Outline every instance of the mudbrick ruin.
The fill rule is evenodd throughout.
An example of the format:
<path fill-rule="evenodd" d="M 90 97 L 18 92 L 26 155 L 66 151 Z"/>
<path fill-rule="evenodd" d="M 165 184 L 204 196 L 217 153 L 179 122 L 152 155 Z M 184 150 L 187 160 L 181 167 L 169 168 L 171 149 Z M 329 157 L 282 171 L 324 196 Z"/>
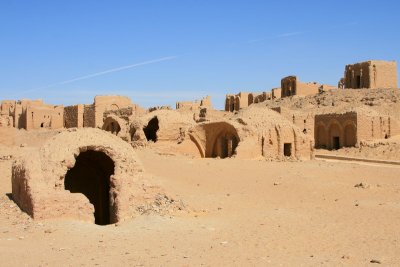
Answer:
<path fill-rule="evenodd" d="M 123 96 L 96 96 L 93 103 L 68 106 L 46 104 L 40 100 L 2 100 L 0 108 L 0 127 L 4 129 L 17 129 L 21 131 L 42 133 L 40 146 L 29 148 L 29 152 L 16 158 L 12 166 L 12 198 L 21 209 L 35 219 L 69 218 L 105 225 L 127 220 L 142 214 L 144 209 L 164 196 L 161 188 L 152 184 L 137 154 L 143 148 L 150 147 L 162 154 L 178 154 L 190 158 L 230 158 L 272 161 L 304 161 L 313 160 L 316 154 L 348 148 L 360 151 L 364 147 L 380 147 L 400 133 L 400 96 L 398 87 L 396 62 L 374 60 L 345 66 L 344 78 L 339 79 L 338 87 L 314 82 L 300 82 L 299 78 L 293 75 L 282 78 L 280 87 L 274 88 L 267 92 L 242 92 L 226 95 L 224 111 L 213 109 L 209 95 L 201 100 L 176 102 L 176 110 L 169 107 L 155 107 L 146 110 Z"/>

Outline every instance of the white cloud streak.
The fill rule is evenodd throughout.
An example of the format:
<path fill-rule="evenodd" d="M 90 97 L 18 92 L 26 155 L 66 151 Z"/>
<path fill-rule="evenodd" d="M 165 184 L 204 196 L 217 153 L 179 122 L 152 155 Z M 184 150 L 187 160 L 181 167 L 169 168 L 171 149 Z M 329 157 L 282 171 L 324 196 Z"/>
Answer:
<path fill-rule="evenodd" d="M 274 36 L 270 37 L 266 37 L 258 39 L 249 40 L 247 43 L 252 44 L 250 43 L 255 43 L 270 40 L 274 40 L 282 38 L 285 38 L 293 36 L 301 35 L 305 33 L 306 32 L 299 31 L 297 32 L 292 32 L 284 33 Z"/>
<path fill-rule="evenodd" d="M 294 36 L 303 34 L 305 32 L 297 31 L 299 32 L 294 32 L 284 33 L 277 36 L 276 38 L 280 38 Z"/>
<path fill-rule="evenodd" d="M 129 65 L 111 69 L 91 74 L 83 76 L 78 77 L 71 79 L 55 83 L 45 86 L 41 88 L 33 89 L 22 92 L 23 93 L 25 93 L 47 89 L 53 87 L 67 84 L 83 80 L 108 74 L 125 70 L 130 69 L 137 67 L 156 63 L 164 61 L 172 60 L 177 58 L 177 56 L 167 56 L 169 57 L 165 57 L 146 61 Z"/>

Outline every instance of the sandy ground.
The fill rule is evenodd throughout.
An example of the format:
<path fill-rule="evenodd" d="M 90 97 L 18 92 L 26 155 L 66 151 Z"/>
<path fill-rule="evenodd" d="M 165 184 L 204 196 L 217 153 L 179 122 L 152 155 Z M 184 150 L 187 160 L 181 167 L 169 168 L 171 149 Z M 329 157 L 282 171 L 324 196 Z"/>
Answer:
<path fill-rule="evenodd" d="M 383 139 L 365 142 L 365 141 L 361 143 L 359 147 L 345 147 L 338 150 L 334 150 L 330 151 L 322 149 L 316 149 L 315 152 L 317 154 L 324 154 L 342 156 L 348 157 L 346 156 L 368 159 L 388 160 L 393 161 L 400 161 L 400 135 L 387 139 Z"/>
<path fill-rule="evenodd" d="M 335 162 L 314 161 L 302 162 L 275 162 L 229 159 L 192 159 L 181 156 L 159 155 L 151 147 L 137 151 L 153 184 L 161 185 L 171 198 L 183 200 L 190 210 L 169 216 L 143 215 L 131 221 L 114 225 L 102 226 L 76 221 L 35 221 L 21 211 L 9 198 L 11 190 L 10 180 L 12 159 L 0 159 L 0 257 L 2 266 L 86 266 L 100 265 L 109 266 L 313 266 L 317 265 L 334 266 L 357 266 L 374 265 L 370 260 L 375 260 L 386 266 L 400 266 L 400 168 L 393 166 L 375 166 Z M 28 153 L 29 148 L 1 146 L 0 158 L 8 153 Z M 354 187 L 359 183 L 364 183 L 364 187 Z"/>

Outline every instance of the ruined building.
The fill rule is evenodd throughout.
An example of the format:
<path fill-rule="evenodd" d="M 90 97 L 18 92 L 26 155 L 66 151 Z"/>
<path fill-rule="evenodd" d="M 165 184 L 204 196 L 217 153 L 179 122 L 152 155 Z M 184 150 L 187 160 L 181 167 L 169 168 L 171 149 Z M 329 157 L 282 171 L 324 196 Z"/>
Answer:
<path fill-rule="evenodd" d="M 176 102 L 176 109 L 196 110 L 203 108 L 212 109 L 211 98 L 210 96 L 206 96 L 200 100 L 190 101 L 186 101 Z"/>
<path fill-rule="evenodd" d="M 64 124 L 66 128 L 77 127 L 75 128 L 85 127 L 104 128 L 104 114 L 106 111 L 123 109 L 128 108 L 132 110 L 132 113 L 143 112 L 143 110 L 137 105 L 132 102 L 129 97 L 121 96 L 95 96 L 93 104 L 81 104 L 70 106 L 65 107 L 64 112 L 64 118 L 65 116 Z"/>
<path fill-rule="evenodd" d="M 400 134 L 400 126 L 398 122 L 389 116 L 380 114 L 373 110 L 366 107 L 359 107 L 357 108 L 352 108 L 341 112 L 321 114 L 315 116 L 315 145 L 317 148 L 336 149 L 343 147 L 352 147 L 358 145 L 360 141 L 366 141 L 370 140 L 388 138 L 394 135 Z"/>
<path fill-rule="evenodd" d="M 313 148 L 313 143 L 309 136 L 305 134 L 296 126 L 279 114 L 267 108 L 255 105 L 249 107 L 240 111 L 229 119 L 221 119 L 199 124 L 190 129 L 187 135 L 196 146 L 201 157 L 213 157 L 225 158 L 233 156 L 240 158 L 264 158 L 274 160 L 281 160 L 286 158 L 299 159 L 308 159 L 312 158 Z"/>
<path fill-rule="evenodd" d="M 299 81 L 299 79 L 295 76 L 287 76 L 281 80 L 281 97 L 286 97 L 296 95 L 301 96 L 305 96 L 309 95 L 316 94 L 320 91 L 318 89 L 321 85 L 315 82 L 304 83 Z"/>
<path fill-rule="evenodd" d="M 0 103 L 0 127 L 14 127 L 14 113 L 16 102 L 17 101 L 11 100 L 5 100 Z"/>
<path fill-rule="evenodd" d="M 398 88 L 397 63 L 394 61 L 370 60 L 372 61 L 368 61 L 354 64 L 346 65 L 345 69 L 344 78 L 344 87 L 347 88 L 357 89 L 366 88 L 374 89 L 375 88 Z"/>
<path fill-rule="evenodd" d="M 59 133 L 47 142 L 39 149 L 33 150 L 27 155 L 14 163 L 12 169 L 12 191 L 13 199 L 20 208 L 35 219 L 49 219 L 56 218 L 75 219 L 105 225 L 133 217 L 139 214 L 138 207 L 153 197 L 151 191 L 153 189 L 147 187 L 142 166 L 131 146 L 122 140 L 99 129 L 85 128 L 87 129 L 70 129 Z"/>
<path fill-rule="evenodd" d="M 272 93 L 266 92 L 239 92 L 238 94 L 234 95 L 228 94 L 226 95 L 225 104 L 225 111 L 231 111 L 229 112 L 238 111 L 241 109 L 249 106 L 254 103 L 259 103 L 264 101 L 269 100 L 272 98 Z"/>
<path fill-rule="evenodd" d="M 7 100 L 1 102 L 1 113 L 0 115 L 2 119 L 0 119 L 1 125 L 8 127 L 14 127 L 20 129 L 25 129 L 27 130 L 45 128 L 52 129 L 56 129 L 63 128 L 63 111 L 64 107 L 62 105 L 58 106 L 45 104 L 42 100 L 28 100 L 24 99 L 19 101 Z"/>
<path fill-rule="evenodd" d="M 281 80 L 281 97 L 287 97 L 296 95 L 299 96 L 306 96 L 316 94 L 322 91 L 326 91 L 331 90 L 337 88 L 335 87 L 330 85 L 324 84 L 320 84 L 316 82 L 309 82 L 305 83 L 300 81 L 297 77 L 298 76 L 287 76 Z"/>

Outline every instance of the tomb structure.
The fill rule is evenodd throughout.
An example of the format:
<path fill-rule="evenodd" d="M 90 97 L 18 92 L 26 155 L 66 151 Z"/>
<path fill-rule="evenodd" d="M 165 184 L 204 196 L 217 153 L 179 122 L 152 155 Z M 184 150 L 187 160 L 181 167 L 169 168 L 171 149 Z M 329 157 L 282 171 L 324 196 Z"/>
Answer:
<path fill-rule="evenodd" d="M 64 124 L 66 128 L 70 128 L 77 127 L 75 128 L 87 127 L 104 128 L 104 122 L 106 119 L 103 115 L 108 111 L 116 111 L 122 109 L 130 109 L 132 114 L 139 114 L 144 113 L 144 110 L 130 100 L 130 98 L 123 96 L 95 96 L 93 104 L 82 104 L 70 106 L 65 107 L 64 112 L 64 118 L 65 116 Z"/>
<path fill-rule="evenodd" d="M 296 95 L 299 96 L 305 96 L 309 95 L 316 94 L 319 92 L 319 88 L 321 85 L 315 82 L 310 82 L 306 83 L 300 82 L 298 78 L 295 76 L 287 76 L 281 80 L 281 97 L 287 97 Z"/>
<path fill-rule="evenodd" d="M 239 93 L 235 95 L 227 94 L 225 100 L 225 111 L 233 112 L 234 111 L 239 111 L 239 110 L 247 107 L 255 103 L 260 103 L 272 99 L 272 93 L 268 92 L 239 92 Z"/>
<path fill-rule="evenodd" d="M 371 89 L 380 88 L 398 88 L 397 65 L 396 61 L 371 60 L 369 61 L 346 65 L 345 67 L 344 78 L 343 82 L 346 89 L 358 89 L 367 88 Z"/>
<path fill-rule="evenodd" d="M 71 129 L 61 132 L 46 142 L 40 149 L 32 151 L 25 157 L 18 160 L 12 166 L 12 191 L 13 199 L 21 209 L 36 219 L 66 218 L 92 222 L 101 225 L 113 223 L 138 215 L 138 207 L 148 200 L 150 191 L 146 189 L 147 184 L 143 175 L 143 168 L 131 146 L 117 137 L 98 129 L 88 128 L 84 129 Z"/>
<path fill-rule="evenodd" d="M 56 129 L 63 128 L 63 116 L 64 108 L 61 104 L 57 106 L 45 104 L 42 100 L 30 100 L 24 99 L 18 101 L 8 100 L 2 101 L 1 104 L 0 125 L 6 127 L 14 127 L 20 129 L 24 129 L 28 130 L 45 128 L 50 129 Z"/>
<path fill-rule="evenodd" d="M 316 148 L 337 149 L 344 147 L 349 147 L 358 146 L 361 141 L 365 141 L 388 138 L 394 135 L 400 134 L 400 128 L 399 123 L 388 115 L 383 115 L 367 107 L 359 107 L 355 108 L 351 108 L 338 112 L 322 114 L 317 114 L 315 117 L 315 129 L 314 131 Z"/>
<path fill-rule="evenodd" d="M 259 106 L 251 106 L 246 109 L 242 110 L 230 118 L 217 120 L 201 123 L 190 129 L 188 135 L 190 139 L 196 146 L 201 157 L 214 157 L 225 158 L 233 156 L 239 158 L 260 158 L 262 157 L 273 160 L 282 160 L 287 158 L 296 159 L 310 159 L 313 155 L 313 144 L 311 138 L 302 132 L 299 128 L 279 114 L 267 108 Z"/>

